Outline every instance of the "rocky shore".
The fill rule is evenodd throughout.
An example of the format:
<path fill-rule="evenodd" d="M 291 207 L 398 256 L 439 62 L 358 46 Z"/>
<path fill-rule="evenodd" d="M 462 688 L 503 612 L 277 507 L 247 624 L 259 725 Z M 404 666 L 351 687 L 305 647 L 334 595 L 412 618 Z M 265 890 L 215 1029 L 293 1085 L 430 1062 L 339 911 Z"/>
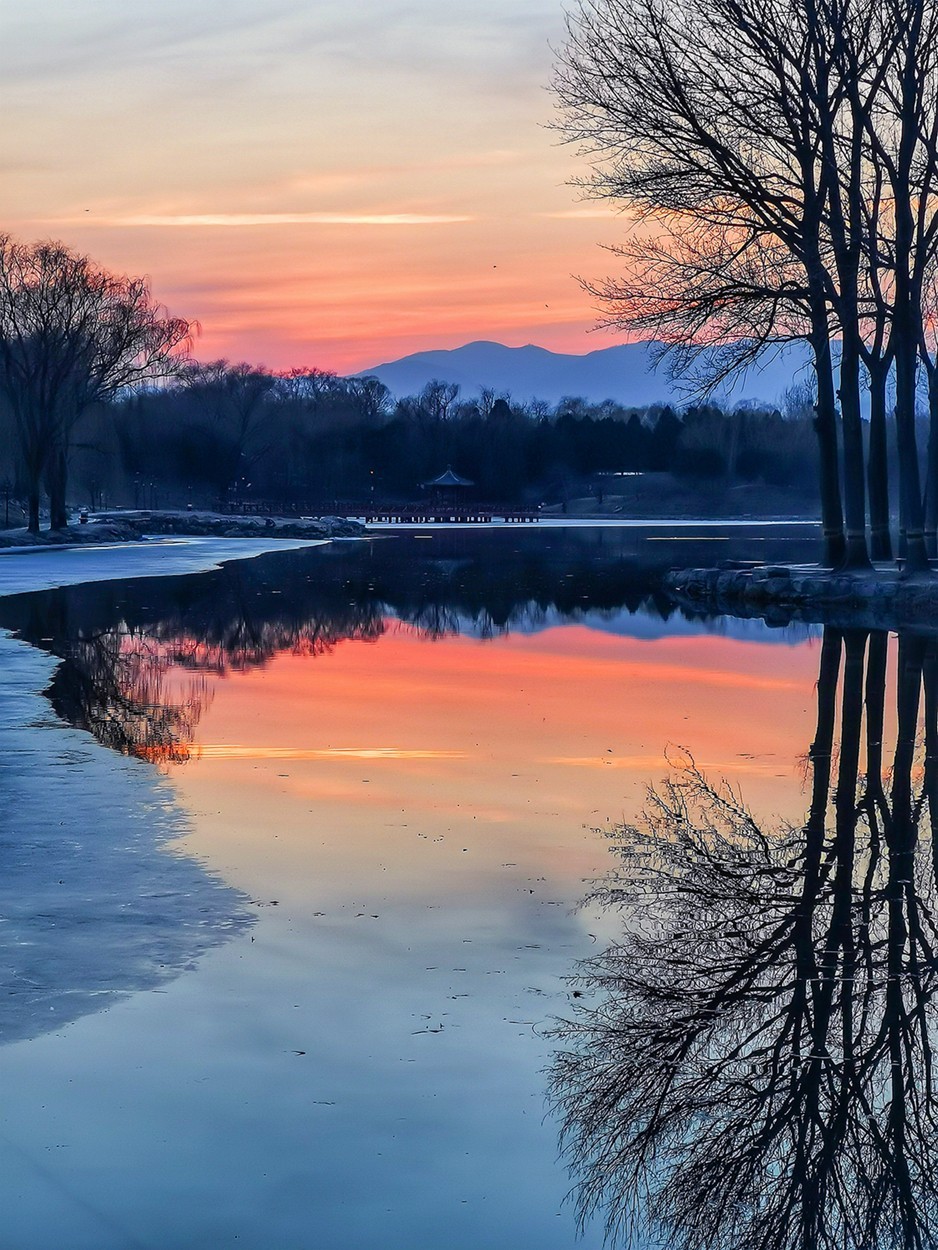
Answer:
<path fill-rule="evenodd" d="M 873 572 L 839 573 L 815 566 L 745 565 L 741 562 L 727 562 L 716 568 L 673 570 L 662 578 L 664 591 L 674 603 L 688 612 L 722 614 L 763 619 L 770 624 L 782 625 L 795 621 L 832 624 L 845 628 L 914 629 L 938 628 L 938 576 L 902 577 L 894 565 L 877 567 Z"/>
<path fill-rule="evenodd" d="M 144 541 L 148 535 L 175 535 L 244 538 L 275 538 L 317 540 L 362 536 L 366 531 L 363 523 L 339 517 L 307 519 L 236 517 L 205 513 L 141 511 L 129 513 L 101 514 L 86 522 L 54 531 L 44 530 L 39 534 L 31 534 L 24 528 L 0 531 L 0 548 L 92 545 Z"/>
<path fill-rule="evenodd" d="M 301 519 L 277 517 L 246 517 L 204 512 L 142 510 L 118 514 L 99 514 L 94 522 L 130 524 L 139 535 L 189 535 L 198 536 L 263 538 L 324 539 L 342 537 L 359 537 L 367 532 L 363 523 L 343 517 L 332 516 Z"/>

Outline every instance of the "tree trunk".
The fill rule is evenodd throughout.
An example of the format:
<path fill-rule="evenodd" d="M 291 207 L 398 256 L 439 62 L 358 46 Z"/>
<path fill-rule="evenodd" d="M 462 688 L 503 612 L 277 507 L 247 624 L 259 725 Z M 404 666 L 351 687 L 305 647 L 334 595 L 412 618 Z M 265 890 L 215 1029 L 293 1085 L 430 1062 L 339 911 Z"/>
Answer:
<path fill-rule="evenodd" d="M 896 418 L 900 480 L 900 510 L 905 531 L 906 551 L 903 575 L 913 575 L 930 570 L 924 535 L 924 516 L 915 429 L 916 389 L 919 346 L 923 338 L 921 273 L 916 270 L 916 188 L 915 153 L 919 141 L 918 118 L 920 68 L 918 61 L 918 35 L 922 28 L 923 4 L 910 5 L 908 29 L 903 32 L 903 50 L 898 73 L 898 119 L 900 123 L 894 174 L 891 179 L 895 214 L 894 282 L 891 338 L 896 343 Z"/>
<path fill-rule="evenodd" d="M 896 355 L 896 418 L 900 483 L 900 503 L 901 527 L 905 536 L 905 553 L 904 574 L 911 575 L 929 570 L 930 566 L 924 538 L 924 516 L 915 429 L 917 338 L 908 325 L 906 318 L 902 317 L 904 324 L 895 326 L 899 339 Z M 897 300 L 897 314 L 901 315 Z"/>
<path fill-rule="evenodd" d="M 57 484 L 53 492 L 50 496 L 50 529 L 56 531 L 65 529 L 68 524 L 68 519 L 64 488 Z"/>
<path fill-rule="evenodd" d="M 64 451 L 60 450 L 54 453 L 48 479 L 48 490 L 50 501 L 50 529 L 56 531 L 66 528 L 68 523 L 66 500 L 67 476 L 67 459 Z"/>
<path fill-rule="evenodd" d="M 821 163 L 821 200 L 826 194 L 826 227 L 812 223 L 810 235 L 813 253 L 808 271 L 812 294 L 812 331 L 821 325 L 818 314 L 822 312 L 825 329 L 829 328 L 826 273 L 819 246 L 821 237 L 827 237 L 835 263 L 838 282 L 837 313 L 842 332 L 839 391 L 843 439 L 844 509 L 846 548 L 841 568 L 862 570 L 871 568 L 866 539 L 866 502 L 863 435 L 859 387 L 861 355 L 859 304 L 860 232 L 855 228 L 862 217 L 862 132 L 855 125 L 850 136 L 848 165 L 844 148 L 838 145 L 836 92 L 830 91 L 831 64 L 823 50 L 824 18 L 815 0 L 809 0 L 804 11 L 810 33 L 810 66 L 816 81 L 818 112 L 815 122 Z"/>
<path fill-rule="evenodd" d="M 843 335 L 840 374 L 840 392 L 844 447 L 844 491 L 846 534 L 846 552 L 842 567 L 853 571 L 871 568 L 866 539 L 866 508 L 864 474 L 864 453 L 859 381 L 860 355 L 853 333 L 847 332 Z"/>
<path fill-rule="evenodd" d="M 886 429 L 886 392 L 889 370 L 888 364 L 880 361 L 874 368 L 870 368 L 870 404 L 869 456 L 867 465 L 871 532 L 871 555 L 873 560 L 888 561 L 892 559 L 892 547 L 890 533 L 887 436 Z"/>
<path fill-rule="evenodd" d="M 40 531 L 40 496 L 38 487 L 31 487 L 29 491 L 28 502 L 28 532 L 32 534 L 38 534 Z"/>
<path fill-rule="evenodd" d="M 822 562 L 832 569 L 842 564 L 846 554 L 839 476 L 836 407 L 832 371 L 830 346 L 825 317 L 823 326 L 811 336 L 817 384 L 817 397 L 814 426 L 818 441 L 819 455 L 819 480 L 823 534 Z"/>

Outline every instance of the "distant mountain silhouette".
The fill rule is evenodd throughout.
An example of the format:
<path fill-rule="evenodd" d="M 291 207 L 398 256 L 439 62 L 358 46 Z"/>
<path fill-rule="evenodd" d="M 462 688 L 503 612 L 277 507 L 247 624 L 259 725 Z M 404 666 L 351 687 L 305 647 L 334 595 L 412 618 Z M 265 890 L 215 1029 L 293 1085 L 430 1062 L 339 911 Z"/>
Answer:
<path fill-rule="evenodd" d="M 580 396 L 594 403 L 610 398 L 626 406 L 642 407 L 656 403 L 685 404 L 692 396 L 686 383 L 670 378 L 667 363 L 655 370 L 653 360 L 656 344 L 648 342 L 615 345 L 580 355 L 556 353 L 533 345 L 515 348 L 480 340 L 455 349 L 420 352 L 362 371 L 362 375 L 377 376 L 396 397 L 417 393 L 432 379 L 459 384 L 466 398 L 474 396 L 482 386 L 509 393 L 519 403 L 535 398 L 554 404 L 565 396 Z M 731 388 L 726 388 L 714 398 L 733 403 L 748 402 L 777 403 L 792 383 L 807 379 L 808 351 L 799 344 L 765 352 L 761 362 L 741 373 Z"/>

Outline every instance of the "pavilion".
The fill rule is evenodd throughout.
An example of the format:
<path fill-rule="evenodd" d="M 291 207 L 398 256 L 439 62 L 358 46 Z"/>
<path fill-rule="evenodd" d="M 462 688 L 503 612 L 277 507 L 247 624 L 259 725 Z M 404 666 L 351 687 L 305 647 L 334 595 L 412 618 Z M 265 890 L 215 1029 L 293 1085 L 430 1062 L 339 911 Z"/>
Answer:
<path fill-rule="evenodd" d="M 420 483 L 423 488 L 431 491 L 434 500 L 452 505 L 456 504 L 457 495 L 461 490 L 475 486 L 474 482 L 455 473 L 451 466 L 447 466 L 446 470 L 436 478 Z"/>

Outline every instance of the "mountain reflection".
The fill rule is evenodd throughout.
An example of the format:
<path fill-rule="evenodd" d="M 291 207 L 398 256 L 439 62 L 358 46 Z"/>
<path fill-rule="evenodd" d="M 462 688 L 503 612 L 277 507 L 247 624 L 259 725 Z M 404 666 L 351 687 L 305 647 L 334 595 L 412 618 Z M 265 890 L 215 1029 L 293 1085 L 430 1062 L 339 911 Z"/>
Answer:
<path fill-rule="evenodd" d="M 561 1046 L 551 1071 L 551 1088 L 582 1219 L 599 1214 L 613 1238 L 629 1245 L 760 1250 L 907 1250 L 935 1246 L 938 1229 L 938 1105 L 933 1058 L 938 1022 L 938 827 L 938 641 L 902 636 L 896 649 L 895 718 L 887 715 L 887 634 L 827 630 L 821 647 L 815 737 L 807 757 L 811 804 L 803 827 L 765 831 L 732 788 L 711 784 L 688 760 L 652 797 L 640 826 L 615 830 L 616 870 L 598 892 L 598 901 L 622 913 L 624 936 L 578 970 L 582 1006 L 558 1030 Z"/>
<path fill-rule="evenodd" d="M 452 534 L 425 541 L 403 538 L 331 546 L 232 562 L 213 572 L 190 576 L 93 583 L 0 599 L 0 625 L 61 659 L 47 692 L 55 710 L 66 722 L 88 731 L 109 748 L 162 765 L 188 760 L 197 724 L 212 697 L 209 677 L 266 665 L 278 652 L 321 656 L 347 640 L 374 641 L 401 622 L 431 639 L 462 633 L 485 639 L 513 631 L 530 632 L 564 621 L 618 630 L 622 616 L 646 623 L 667 621 L 674 609 L 657 591 L 647 560 L 639 559 L 613 531 L 499 540 L 490 545 Z M 719 630 L 725 625 L 701 618 L 693 628 Z"/>

